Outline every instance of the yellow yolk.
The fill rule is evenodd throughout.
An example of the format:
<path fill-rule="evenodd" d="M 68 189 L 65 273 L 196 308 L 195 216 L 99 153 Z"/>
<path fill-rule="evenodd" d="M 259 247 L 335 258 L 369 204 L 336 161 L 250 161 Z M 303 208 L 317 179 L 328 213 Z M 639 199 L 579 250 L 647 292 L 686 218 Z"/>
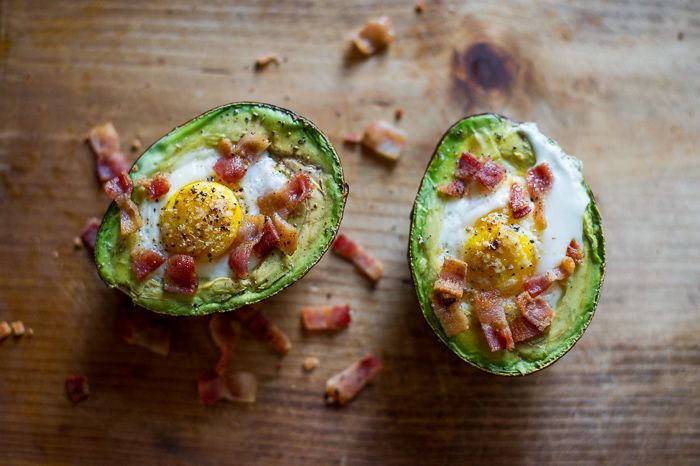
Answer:
<path fill-rule="evenodd" d="M 186 254 L 197 258 L 202 257 L 213 258 L 221 255 L 228 249 L 235 238 L 242 219 L 242 210 L 233 192 L 227 187 L 215 182 L 207 181 L 198 181 L 184 186 L 168 199 L 160 216 L 159 225 L 162 243 L 168 252 L 173 253 Z"/>
<path fill-rule="evenodd" d="M 470 283 L 476 288 L 483 290 L 499 290 L 505 295 L 510 295 L 518 292 L 524 280 L 534 273 L 536 264 L 535 247 L 518 223 L 510 219 L 506 210 L 492 212 L 481 218 L 471 227 L 467 229 L 467 239 L 464 252 L 465 260 L 469 266 L 468 275 Z"/>

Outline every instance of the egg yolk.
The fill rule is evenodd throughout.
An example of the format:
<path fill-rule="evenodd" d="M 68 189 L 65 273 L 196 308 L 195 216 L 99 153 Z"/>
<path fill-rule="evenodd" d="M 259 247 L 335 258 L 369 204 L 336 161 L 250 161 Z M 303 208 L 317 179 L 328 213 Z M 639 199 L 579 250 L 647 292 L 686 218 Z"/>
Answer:
<path fill-rule="evenodd" d="M 469 268 L 468 278 L 470 282 L 475 288 L 483 290 L 499 290 L 506 296 L 520 292 L 523 281 L 534 273 L 537 259 L 535 253 L 534 241 L 529 238 L 518 223 L 510 219 L 506 210 L 492 212 L 481 218 L 471 227 L 467 229 L 468 238 L 465 244 L 464 255 Z"/>
<path fill-rule="evenodd" d="M 160 216 L 159 225 L 162 244 L 169 253 L 187 254 L 196 258 L 203 257 L 210 259 L 221 255 L 228 249 L 235 238 L 241 222 L 242 210 L 233 192 L 228 188 L 218 183 L 209 181 L 198 181 L 184 186 L 168 199 Z"/>

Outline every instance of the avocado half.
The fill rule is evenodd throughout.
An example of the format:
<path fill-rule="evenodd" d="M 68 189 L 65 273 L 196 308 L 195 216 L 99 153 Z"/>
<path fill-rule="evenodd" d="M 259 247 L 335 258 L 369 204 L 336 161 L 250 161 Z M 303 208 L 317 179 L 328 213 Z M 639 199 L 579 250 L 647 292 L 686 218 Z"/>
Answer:
<path fill-rule="evenodd" d="M 600 212 L 588 184 L 582 183 L 590 199 L 583 217 L 584 261 L 568 279 L 562 296 L 556 307 L 551 327 L 542 335 L 532 340 L 516 344 L 514 350 L 491 352 L 487 346 L 477 319 L 469 315 L 470 329 L 456 336 L 448 339 L 433 311 L 430 300 L 434 282 L 439 272 L 435 263 L 428 257 L 431 246 L 438 236 L 445 201 L 437 192 L 437 188 L 450 180 L 460 155 L 466 151 L 476 154 L 486 154 L 499 163 L 520 170 L 526 170 L 536 164 L 536 157 L 528 139 L 518 131 L 518 122 L 497 114 L 479 114 L 462 119 L 448 129 L 439 142 L 424 174 L 412 211 L 408 256 L 413 282 L 423 315 L 437 336 L 459 357 L 473 366 L 490 373 L 507 376 L 526 375 L 548 367 L 570 350 L 582 335 L 589 324 L 595 311 L 605 271 L 605 251 Z"/>
<path fill-rule="evenodd" d="M 135 304 L 159 313 L 184 316 L 193 316 L 233 310 L 265 299 L 279 292 L 302 277 L 319 261 L 336 236 L 342 217 L 348 191 L 339 157 L 329 140 L 313 123 L 289 110 L 265 103 L 240 102 L 223 105 L 208 111 L 177 127 L 150 146 L 136 161 L 129 174 L 132 180 L 166 170 L 188 153 L 203 148 L 215 148 L 221 137 L 228 137 L 235 141 L 249 131 L 264 132 L 272 143 L 267 150 L 279 159 L 289 158 L 290 163 L 297 161 L 313 166 L 321 175 L 318 180 L 323 199 L 299 214 L 296 222 L 301 225 L 298 250 L 290 257 L 279 254 L 267 258 L 258 268 L 254 279 L 215 278 L 208 282 L 200 282 L 196 294 L 192 297 L 168 293 L 154 280 L 136 281 L 130 266 L 130 248 L 127 240 L 119 234 L 120 216 L 118 207 L 113 201 L 103 218 L 97 237 L 95 255 L 98 272 L 105 283 L 128 294 Z"/>

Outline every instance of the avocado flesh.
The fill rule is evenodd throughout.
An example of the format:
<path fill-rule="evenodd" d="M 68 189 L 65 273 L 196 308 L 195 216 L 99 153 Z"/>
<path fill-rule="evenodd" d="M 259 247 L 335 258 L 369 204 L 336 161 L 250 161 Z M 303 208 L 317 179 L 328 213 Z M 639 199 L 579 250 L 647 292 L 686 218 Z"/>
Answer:
<path fill-rule="evenodd" d="M 328 139 L 312 123 L 288 110 L 266 104 L 252 103 L 236 103 L 222 106 L 209 111 L 178 127 L 160 139 L 144 152 L 130 172 L 132 180 L 142 176 L 149 177 L 159 171 L 169 172 L 182 158 L 202 148 L 215 148 L 221 138 L 227 137 L 235 141 L 249 131 L 263 132 L 271 142 L 268 151 L 292 170 L 301 166 L 314 168 L 313 180 L 320 187 L 287 219 L 299 229 L 298 250 L 290 257 L 276 250 L 269 256 L 244 280 L 221 277 L 200 283 L 196 295 L 189 297 L 164 292 L 161 280 L 150 277 L 139 283 L 131 270 L 131 240 L 119 234 L 119 210 L 113 202 L 104 216 L 96 241 L 95 258 L 99 274 L 109 286 L 118 288 L 130 296 L 136 304 L 156 312 L 184 316 L 200 315 L 231 310 L 260 301 L 280 291 L 300 278 L 322 257 L 336 235 L 343 213 L 347 190 L 338 156 Z"/>
<path fill-rule="evenodd" d="M 463 152 L 468 151 L 477 156 L 487 155 L 508 168 L 522 174 L 535 163 L 536 158 L 528 139 L 518 132 L 518 123 L 498 115 L 482 114 L 463 119 L 450 128 L 439 143 L 426 171 L 413 207 L 409 249 L 409 259 L 413 280 L 423 315 L 439 338 L 458 356 L 469 363 L 488 372 L 501 375 L 525 375 L 546 367 L 564 355 L 582 335 L 594 314 L 604 274 L 605 254 L 600 214 L 589 187 L 583 183 L 590 200 L 584 214 L 584 262 L 576 267 L 575 273 L 563 283 L 563 294 L 555 309 L 555 315 L 550 328 L 541 335 L 529 341 L 517 343 L 513 350 L 492 352 L 488 349 L 478 320 L 470 314 L 469 319 L 470 329 L 452 338 L 447 337 L 432 309 L 429 299 L 439 270 L 439 263 L 435 253 L 445 200 L 436 194 L 438 187 L 452 180 L 457 161 Z"/>

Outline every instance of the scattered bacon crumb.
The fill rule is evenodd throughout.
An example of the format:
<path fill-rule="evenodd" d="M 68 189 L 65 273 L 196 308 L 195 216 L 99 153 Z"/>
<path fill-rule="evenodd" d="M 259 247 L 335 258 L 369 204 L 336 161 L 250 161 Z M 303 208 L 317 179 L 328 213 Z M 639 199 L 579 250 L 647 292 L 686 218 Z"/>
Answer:
<path fill-rule="evenodd" d="M 505 178 L 506 170 L 488 157 L 483 163 L 476 174 L 475 177 L 478 182 L 489 190 L 494 190 L 502 181 Z"/>
<path fill-rule="evenodd" d="M 75 249 L 82 249 L 83 247 L 83 243 L 81 237 L 77 236 L 73 238 L 73 245 Z"/>
<path fill-rule="evenodd" d="M 101 223 L 97 218 L 90 218 L 86 223 L 82 231 L 80 239 L 81 239 L 82 243 L 91 254 L 94 254 L 95 247 L 97 234 Z"/>
<path fill-rule="evenodd" d="M 444 297 L 449 297 L 457 299 L 461 299 L 467 280 L 467 263 L 456 258 L 446 257 L 437 278 L 433 286 L 434 291 Z"/>
<path fill-rule="evenodd" d="M 280 60 L 276 54 L 268 54 L 258 57 L 255 61 L 255 69 L 259 71 L 263 69 L 269 65 L 273 63 L 279 66 Z"/>
<path fill-rule="evenodd" d="M 517 219 L 526 216 L 531 210 L 531 208 L 526 198 L 525 198 L 523 189 L 519 183 L 513 183 L 510 188 L 509 206 L 512 217 Z"/>
<path fill-rule="evenodd" d="M 119 135 L 111 122 L 107 122 L 93 127 L 87 135 L 87 139 L 94 153 L 96 162 L 96 169 L 98 178 L 101 182 L 105 182 L 113 178 L 119 174 L 128 171 L 130 165 L 121 152 L 120 147 Z"/>
<path fill-rule="evenodd" d="M 171 330 L 167 321 L 141 309 L 135 309 L 133 310 L 123 310 L 118 313 L 116 323 L 116 331 L 118 336 L 123 339 L 126 343 L 139 346 L 152 352 L 166 357 L 169 353 L 171 345 Z"/>
<path fill-rule="evenodd" d="M 554 278 L 548 274 L 544 274 L 530 278 L 524 282 L 524 288 L 532 297 L 536 297 L 544 292 L 553 284 Z"/>
<path fill-rule="evenodd" d="M 387 122 L 382 120 L 375 120 L 366 127 L 362 140 L 362 144 L 376 154 L 390 161 L 397 161 L 407 141 L 406 133 L 398 128 Z"/>
<path fill-rule="evenodd" d="M 340 330 L 346 328 L 351 322 L 351 315 L 350 306 L 346 304 L 344 305 L 333 305 L 311 306 L 303 307 L 301 313 L 303 325 L 306 330 Z"/>
<path fill-rule="evenodd" d="M 466 314 L 461 310 L 459 301 L 451 300 L 446 300 L 434 294 L 431 297 L 432 306 L 433 310 L 448 338 L 458 335 L 469 329 L 469 323 Z"/>
<path fill-rule="evenodd" d="M 344 144 L 352 145 L 355 144 L 362 142 L 362 136 L 355 133 L 349 133 L 344 136 L 342 140 Z"/>
<path fill-rule="evenodd" d="M 394 119 L 398 121 L 402 119 L 403 117 L 404 112 L 403 108 L 397 108 L 394 113 Z"/>
<path fill-rule="evenodd" d="M 327 380 L 326 385 L 325 397 L 328 404 L 334 404 L 342 406 L 350 402 L 359 392 L 382 368 L 382 364 L 380 360 L 374 356 L 368 355 L 357 361 L 341 372 L 333 376 Z"/>
<path fill-rule="evenodd" d="M 214 372 L 208 372 L 201 375 L 198 379 L 198 393 L 201 400 L 205 405 L 211 405 L 216 403 L 221 400 L 244 403 L 255 403 L 256 399 L 257 385 L 257 379 L 252 373 L 240 371 L 219 375 Z"/>
<path fill-rule="evenodd" d="M 124 194 L 116 198 L 115 201 L 120 211 L 120 233 L 124 236 L 134 233 L 142 227 L 142 220 L 138 208 L 130 198 L 129 195 Z"/>
<path fill-rule="evenodd" d="M 291 348 L 291 342 L 284 332 L 267 318 L 263 313 L 253 306 L 245 306 L 234 311 L 234 317 L 238 320 L 257 338 L 266 340 L 271 347 L 280 355 L 286 354 Z"/>
<path fill-rule="evenodd" d="M 251 163 L 270 146 L 270 141 L 262 134 L 254 131 L 250 131 L 242 136 L 235 145 L 232 150 L 232 155 L 241 157 L 249 163 Z"/>
<path fill-rule="evenodd" d="M 487 292 L 477 292 L 473 302 L 474 309 L 479 320 L 488 345 L 492 352 L 504 349 L 512 349 L 514 345 L 512 334 L 507 321 L 502 300 L 496 291 L 489 291 Z"/>
<path fill-rule="evenodd" d="M 141 180 L 140 182 L 146 189 L 148 197 L 152 200 L 157 200 L 169 192 L 170 188 L 169 176 L 166 173 L 158 172 L 153 175 L 153 178 Z"/>
<path fill-rule="evenodd" d="M 137 151 L 141 148 L 142 144 L 139 138 L 134 138 L 131 143 L 131 147 L 132 151 Z"/>
<path fill-rule="evenodd" d="M 166 257 L 159 251 L 151 249 L 147 250 L 137 246 L 131 253 L 131 268 L 138 281 L 141 281 L 166 262 Z"/>
<path fill-rule="evenodd" d="M 469 181 L 474 179 L 482 165 L 481 161 L 468 152 L 464 152 L 459 158 L 455 171 L 455 177 L 464 181 Z"/>
<path fill-rule="evenodd" d="M 361 28 L 354 32 L 352 40 L 355 46 L 363 55 L 368 56 L 372 55 L 388 47 L 391 42 L 393 42 L 395 35 L 391 21 L 386 15 L 375 19 L 371 19 Z"/>
<path fill-rule="evenodd" d="M 239 322 L 232 315 L 219 313 L 212 316 L 209 322 L 209 329 L 212 339 L 220 350 L 220 356 L 215 366 L 215 372 L 220 375 L 224 374 L 227 370 L 230 361 L 233 354 L 233 346 L 237 341 L 239 337 L 241 327 Z"/>
<path fill-rule="evenodd" d="M 24 335 L 26 330 L 24 325 L 22 321 L 14 321 L 10 323 L 10 326 L 12 330 L 12 332 L 15 337 L 19 337 Z"/>
<path fill-rule="evenodd" d="M 108 197 L 114 200 L 123 195 L 131 195 L 133 188 L 133 184 L 129 175 L 125 172 L 118 173 L 118 175 L 104 183 L 103 188 Z"/>
<path fill-rule="evenodd" d="M 308 372 L 312 371 L 318 366 L 320 362 L 318 358 L 316 357 L 308 357 L 304 359 L 302 366 L 304 370 Z"/>
<path fill-rule="evenodd" d="M 446 196 L 456 198 L 460 198 L 464 195 L 465 191 L 465 186 L 463 181 L 459 179 L 455 179 L 450 182 L 444 185 L 438 187 L 438 193 L 442 194 Z"/>
<path fill-rule="evenodd" d="M 565 256 L 560 263 L 560 265 L 548 273 L 552 281 L 561 280 L 565 280 L 574 273 L 576 265 L 574 261 L 571 257 Z"/>
<path fill-rule="evenodd" d="M 89 389 L 87 377 L 83 375 L 70 375 L 65 380 L 65 389 L 67 397 L 73 404 L 77 404 L 87 398 L 89 394 Z"/>
<path fill-rule="evenodd" d="M 354 263 L 356 267 L 375 283 L 382 277 L 384 271 L 382 263 L 361 246 L 360 246 L 347 236 L 341 233 L 334 242 L 332 248 L 335 253 L 344 258 Z"/>
<path fill-rule="evenodd" d="M 189 295 L 191 296 L 195 294 L 198 287 L 198 280 L 196 275 L 195 262 L 192 256 L 181 254 L 176 254 L 169 257 L 166 262 L 166 267 L 164 279 L 164 289 L 168 292 Z"/>
<path fill-rule="evenodd" d="M 551 323 L 554 313 L 553 311 L 546 301 L 539 297 L 533 298 L 528 292 L 524 292 L 519 294 L 516 300 L 517 306 L 522 316 L 530 323 L 536 327 L 540 331 L 545 330 Z"/>
<path fill-rule="evenodd" d="M 26 334 L 28 337 L 32 337 L 34 336 L 34 332 L 32 328 L 27 328 Z"/>
<path fill-rule="evenodd" d="M 1 341 L 8 337 L 12 334 L 12 329 L 9 323 L 5 321 L 0 321 L 0 341 Z"/>
<path fill-rule="evenodd" d="M 276 212 L 271 215 L 272 222 L 279 236 L 279 242 L 277 246 L 281 251 L 287 255 L 292 255 L 296 251 L 298 240 L 298 231 L 296 227 L 285 220 L 283 217 Z"/>
<path fill-rule="evenodd" d="M 549 166 L 545 161 L 529 169 L 526 175 L 526 183 L 531 196 L 536 199 L 549 192 L 550 191 L 554 181 L 554 176 Z"/>
<path fill-rule="evenodd" d="M 214 165 L 214 171 L 221 179 L 227 183 L 233 184 L 242 179 L 246 172 L 248 167 L 244 160 L 239 157 L 220 157 Z"/>
<path fill-rule="evenodd" d="M 414 8 L 416 13 L 419 14 L 423 13 L 425 9 L 425 3 L 421 1 L 420 1 L 416 3 Z"/>
<path fill-rule="evenodd" d="M 222 138 L 219 142 L 217 146 L 218 152 L 219 150 L 220 155 L 227 157 L 233 156 L 232 155 L 233 145 L 232 141 L 228 138 Z"/>
<path fill-rule="evenodd" d="M 572 239 L 570 243 L 567 248 L 567 252 L 566 255 L 572 259 L 576 264 L 581 264 L 585 256 L 583 249 L 576 239 Z"/>

